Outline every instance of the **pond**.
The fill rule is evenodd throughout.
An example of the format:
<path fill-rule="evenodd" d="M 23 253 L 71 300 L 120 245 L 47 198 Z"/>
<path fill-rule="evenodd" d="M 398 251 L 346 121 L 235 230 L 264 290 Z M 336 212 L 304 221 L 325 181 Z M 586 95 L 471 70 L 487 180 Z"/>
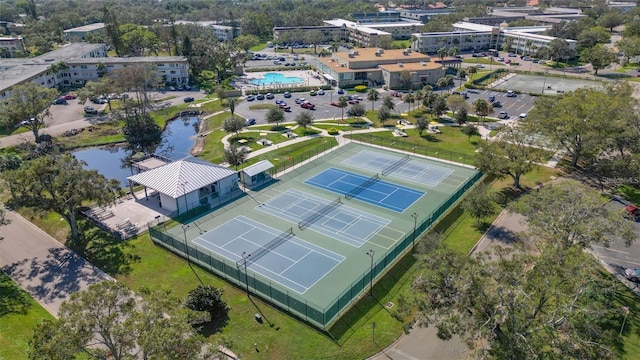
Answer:
<path fill-rule="evenodd" d="M 125 145 L 116 145 L 107 147 L 91 148 L 79 150 L 72 153 L 77 159 L 87 162 L 86 169 L 95 169 L 101 174 L 108 178 L 118 179 L 123 187 L 128 186 L 127 177 L 133 175 L 131 169 L 125 165 L 127 159 L 133 155 L 134 150 Z M 168 123 L 162 134 L 162 140 L 155 148 L 145 149 L 145 153 L 151 153 L 161 155 L 170 159 L 175 160 L 188 156 L 191 149 L 195 143 L 193 136 L 197 134 L 198 117 L 191 117 L 189 118 L 179 118 Z"/>

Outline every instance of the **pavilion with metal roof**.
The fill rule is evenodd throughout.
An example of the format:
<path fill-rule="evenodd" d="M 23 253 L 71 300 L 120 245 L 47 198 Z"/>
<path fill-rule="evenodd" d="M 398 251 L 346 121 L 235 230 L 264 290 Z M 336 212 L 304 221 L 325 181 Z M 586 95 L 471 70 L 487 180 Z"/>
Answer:
<path fill-rule="evenodd" d="M 135 184 L 144 185 L 147 200 L 158 201 L 162 208 L 180 214 L 196 207 L 217 202 L 218 198 L 228 195 L 238 188 L 238 175 L 237 171 L 193 157 L 188 157 L 183 159 L 169 163 L 132 176 L 128 177 L 131 189 Z M 154 190 L 151 195 L 147 194 L 146 188 Z"/>
<path fill-rule="evenodd" d="M 245 168 L 240 171 L 240 180 L 246 187 L 251 188 L 260 185 L 264 183 L 272 177 L 266 172 L 275 166 L 267 160 L 263 160 Z"/>

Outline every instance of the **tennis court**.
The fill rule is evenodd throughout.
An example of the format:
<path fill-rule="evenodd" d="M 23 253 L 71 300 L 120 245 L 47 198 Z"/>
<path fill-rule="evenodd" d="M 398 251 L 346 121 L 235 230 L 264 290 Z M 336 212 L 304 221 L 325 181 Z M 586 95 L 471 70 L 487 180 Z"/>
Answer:
<path fill-rule="evenodd" d="M 332 202 L 295 189 L 288 189 L 287 191 L 258 206 L 258 210 L 286 219 L 297 225 L 300 232 L 309 229 L 356 247 L 360 247 L 389 224 L 390 220 L 359 210 L 350 207 L 344 204 L 340 197 Z"/>
<path fill-rule="evenodd" d="M 344 196 L 348 199 L 356 199 L 400 213 L 403 212 L 424 195 L 425 192 L 406 187 L 381 180 L 378 174 L 368 178 L 364 176 L 334 168 L 330 168 L 304 182 L 306 183 Z"/>
<path fill-rule="evenodd" d="M 284 173 L 273 173 L 274 182 L 255 190 L 247 189 L 242 197 L 231 200 L 181 223 L 170 221 L 153 224 L 149 231 L 154 242 L 215 273 L 220 277 L 321 329 L 329 328 L 404 255 L 410 252 L 419 234 L 431 227 L 446 213 L 481 176 L 475 169 L 401 152 L 351 142 Z M 363 159 L 374 161 L 365 165 Z"/>
<path fill-rule="evenodd" d="M 239 216 L 196 238 L 193 242 L 210 250 L 216 252 L 243 267 L 245 259 L 247 268 L 271 280 L 303 294 L 336 266 L 346 259 L 342 256 L 297 238 L 291 229 L 284 232 L 272 228 L 243 216 Z"/>
<path fill-rule="evenodd" d="M 409 155 L 398 155 L 388 154 L 366 150 L 364 150 L 342 161 L 342 163 L 360 167 L 366 169 L 379 173 L 384 176 L 407 179 L 433 187 L 437 186 L 445 179 L 453 173 L 453 169 L 417 161 L 413 161 Z"/>

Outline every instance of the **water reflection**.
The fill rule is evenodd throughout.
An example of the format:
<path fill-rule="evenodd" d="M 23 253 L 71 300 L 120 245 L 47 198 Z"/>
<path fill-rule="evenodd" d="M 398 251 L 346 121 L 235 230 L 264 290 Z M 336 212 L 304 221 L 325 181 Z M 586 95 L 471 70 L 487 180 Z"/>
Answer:
<path fill-rule="evenodd" d="M 196 117 L 176 119 L 168 123 L 162 135 L 162 139 L 157 143 L 136 147 L 124 145 L 107 146 L 103 147 L 83 149 L 72 153 L 79 160 L 85 161 L 88 169 L 94 169 L 106 177 L 118 179 L 122 186 L 128 186 L 126 178 L 132 175 L 129 165 L 131 157 L 136 158 L 149 154 L 157 154 L 175 160 L 183 158 L 189 155 L 189 152 L 195 143 L 193 136 L 197 134 L 198 120 L 197 116 Z"/>

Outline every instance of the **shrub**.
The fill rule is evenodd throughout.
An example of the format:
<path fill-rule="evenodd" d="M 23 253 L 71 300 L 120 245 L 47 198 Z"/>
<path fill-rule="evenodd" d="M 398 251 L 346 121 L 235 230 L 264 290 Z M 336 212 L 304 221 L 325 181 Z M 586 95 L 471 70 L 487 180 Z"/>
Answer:
<path fill-rule="evenodd" d="M 327 131 L 329 135 L 338 135 L 339 133 L 338 129 L 334 128 L 329 128 Z"/>
<path fill-rule="evenodd" d="M 354 90 L 359 93 L 363 93 L 366 92 L 367 88 L 367 86 L 365 85 L 358 85 L 354 87 Z"/>

